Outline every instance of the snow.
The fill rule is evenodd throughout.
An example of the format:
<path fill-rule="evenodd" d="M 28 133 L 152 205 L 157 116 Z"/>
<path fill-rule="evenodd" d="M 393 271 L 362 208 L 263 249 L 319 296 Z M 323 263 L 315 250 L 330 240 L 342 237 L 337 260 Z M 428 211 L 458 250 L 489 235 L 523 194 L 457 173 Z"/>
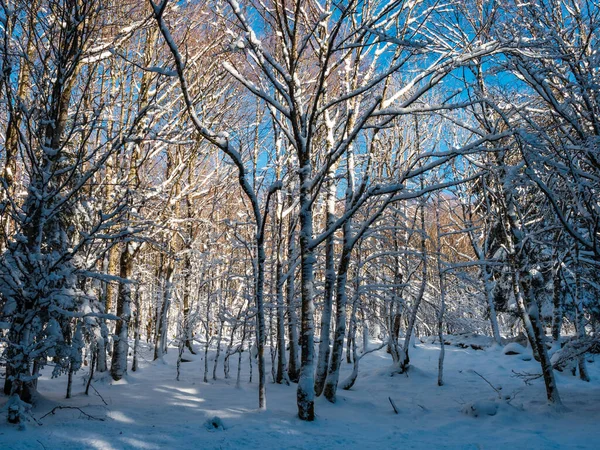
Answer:
<path fill-rule="evenodd" d="M 528 361 L 532 359 L 533 355 L 531 348 L 525 347 L 517 342 L 513 342 L 506 345 L 503 349 L 503 354 L 508 356 L 513 355 L 518 355 L 519 358 L 523 360 Z"/>
<path fill-rule="evenodd" d="M 66 377 L 48 379 L 51 371 L 46 369 L 39 383 L 41 397 L 32 413 L 43 426 L 30 421 L 25 431 L 0 421 L 0 447 L 10 449 L 188 449 L 281 448 L 304 449 L 382 449 L 386 448 L 447 449 L 478 449 L 509 448 L 514 449 L 595 448 L 599 437 L 600 363 L 589 363 L 591 382 L 586 384 L 568 373 L 556 373 L 559 389 L 569 411 L 558 414 L 546 405 L 544 386 L 540 378 L 527 385 L 512 372 L 539 372 L 539 363 L 503 354 L 502 347 L 492 346 L 483 350 L 446 346 L 445 386 L 436 386 L 439 345 L 418 343 L 411 351 L 411 368 L 406 375 L 392 375 L 391 357 L 383 350 L 366 355 L 361 362 L 359 377 L 352 390 L 338 392 L 336 405 L 321 398 L 316 399 L 316 422 L 301 422 L 296 415 L 296 386 L 267 384 L 269 410 L 258 411 L 257 373 L 254 367 L 255 383 L 248 384 L 248 357 L 244 355 L 241 388 L 235 388 L 235 379 L 202 382 L 202 355 L 185 355 L 193 361 L 181 364 L 181 381 L 175 381 L 177 349 L 171 348 L 162 361 L 151 362 L 151 349 L 143 350 L 140 372 L 130 373 L 122 382 L 114 383 L 106 376 L 92 383 L 107 404 L 92 389 L 89 396 L 83 395 L 85 368 L 75 376 L 72 399 L 65 401 Z M 77 409 L 60 409 L 41 419 L 57 405 L 74 406 L 98 420 L 90 419 Z M 343 362 L 342 377 L 351 372 L 351 365 Z M 231 373 L 236 373 L 237 358 L 232 363 Z M 390 398 L 398 409 L 398 415 L 392 410 Z M 8 400 L 0 397 L 0 410 Z"/>
<path fill-rule="evenodd" d="M 492 401 L 474 401 L 476 402 L 467 405 L 463 408 L 463 412 L 468 415 L 475 417 L 478 417 L 484 415 L 493 416 L 497 413 L 500 406 L 498 402 Z"/>
<path fill-rule="evenodd" d="M 514 354 L 519 355 L 527 352 L 527 348 L 520 344 L 516 342 L 513 342 L 506 345 L 503 350 L 503 354 L 508 355 Z"/>

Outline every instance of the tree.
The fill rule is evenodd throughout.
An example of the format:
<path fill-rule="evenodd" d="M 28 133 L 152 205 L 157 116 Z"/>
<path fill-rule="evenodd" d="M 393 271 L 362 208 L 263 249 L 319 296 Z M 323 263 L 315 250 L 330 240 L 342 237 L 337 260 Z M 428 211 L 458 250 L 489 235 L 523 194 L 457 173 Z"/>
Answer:
<path fill-rule="evenodd" d="M 13 195 L 10 199 L 14 232 L 0 260 L 0 291 L 4 300 L 4 314 L 12 317 L 6 350 L 8 366 L 5 388 L 13 397 L 13 404 L 32 401 L 37 378 L 48 357 L 55 358 L 55 375 L 77 370 L 80 362 L 82 318 L 102 315 L 92 305 L 85 307 L 91 300 L 83 289 L 86 279 L 101 276 L 93 272 L 97 262 L 118 235 L 126 235 L 127 231 L 116 227 L 123 214 L 119 198 L 102 210 L 88 197 L 92 181 L 111 155 L 115 154 L 131 136 L 133 129 L 121 128 L 114 135 L 104 134 L 102 139 L 94 141 L 100 119 L 105 111 L 102 104 L 93 105 L 87 100 L 103 93 L 95 82 L 98 68 L 91 46 L 98 30 L 94 25 L 100 18 L 97 2 L 82 2 L 75 0 L 52 1 L 42 5 L 54 21 L 37 21 L 34 17 L 40 4 L 36 3 L 33 10 L 24 10 L 31 25 L 30 34 L 37 44 L 36 56 L 39 68 L 30 78 L 31 96 L 17 97 L 10 82 L 5 85 L 14 106 L 22 111 L 19 130 L 18 148 L 28 175 L 27 194 L 21 206 Z M 22 412 L 18 408 L 9 412 L 9 421 L 20 422 Z M 28 55 L 16 53 L 26 62 Z"/>

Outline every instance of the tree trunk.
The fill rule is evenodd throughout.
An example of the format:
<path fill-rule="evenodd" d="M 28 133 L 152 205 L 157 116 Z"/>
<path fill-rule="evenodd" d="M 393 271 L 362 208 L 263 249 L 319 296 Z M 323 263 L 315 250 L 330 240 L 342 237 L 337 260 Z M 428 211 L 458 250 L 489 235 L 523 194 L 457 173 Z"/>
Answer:
<path fill-rule="evenodd" d="M 301 295 L 302 301 L 301 314 L 301 365 L 297 391 L 297 397 L 298 415 L 301 420 L 313 421 L 315 417 L 314 404 L 314 291 L 314 267 L 315 259 L 314 250 L 310 247 L 313 234 L 312 200 L 309 188 L 310 161 L 306 157 L 302 164 L 300 172 L 300 229 L 301 265 Z"/>
<path fill-rule="evenodd" d="M 287 370 L 291 382 L 298 383 L 300 372 L 300 362 L 298 357 L 299 353 L 298 348 L 299 343 L 298 328 L 298 316 L 296 311 L 295 288 L 295 271 L 293 258 L 295 251 L 295 240 L 294 225 L 290 219 L 288 234 L 288 271 L 286 285 L 286 299 L 288 318 L 289 365 Z"/>
<path fill-rule="evenodd" d="M 446 294 L 444 281 L 444 275 L 441 251 L 442 253 L 442 243 L 440 219 L 440 202 L 439 195 L 435 211 L 436 219 L 436 229 L 437 247 L 436 251 L 437 255 L 438 277 L 440 293 L 440 309 L 438 315 L 438 335 L 440 346 L 440 351 L 438 363 L 438 386 L 443 386 L 443 368 L 445 353 L 445 346 L 443 336 L 443 322 L 445 310 L 445 296 Z"/>
<path fill-rule="evenodd" d="M 493 296 L 493 292 L 491 284 L 491 276 L 487 265 L 484 264 L 482 267 L 484 287 L 486 298 L 488 304 L 490 321 L 493 336 L 495 341 L 498 345 L 502 345 L 502 340 L 500 335 L 497 314 L 496 310 Z"/>
<path fill-rule="evenodd" d="M 406 331 L 404 340 L 399 368 L 400 373 L 404 373 L 408 369 L 410 361 L 409 354 L 409 348 L 415 325 L 419 307 L 424 295 L 427 282 L 427 263 L 426 240 L 425 215 L 425 205 L 423 202 L 420 207 L 420 219 L 421 225 L 420 234 L 421 232 L 420 248 L 422 255 L 422 274 L 421 272 L 422 279 L 420 289 L 415 299 L 410 312 L 409 320 Z"/>
<path fill-rule="evenodd" d="M 575 321 L 578 340 L 583 341 L 586 337 L 585 326 L 585 321 L 583 307 L 583 293 L 581 287 L 581 275 L 580 270 L 579 249 L 576 247 L 575 256 L 575 294 L 574 299 L 575 303 L 576 321 Z M 578 361 L 579 375 L 581 380 L 589 382 L 590 380 L 586 365 L 585 355 L 583 354 L 579 356 Z"/>
<path fill-rule="evenodd" d="M 135 308 L 134 331 L 134 345 L 133 352 L 132 371 L 134 372 L 138 370 L 138 359 L 140 336 L 141 315 L 140 292 L 139 283 L 135 293 L 135 299 L 134 304 Z"/>
<path fill-rule="evenodd" d="M 323 390 L 327 376 L 330 354 L 330 338 L 331 320 L 335 283 L 336 277 L 334 263 L 334 235 L 332 234 L 326 239 L 325 274 L 325 289 L 323 307 L 321 318 L 320 340 L 315 379 L 315 392 L 316 396 L 320 396 Z M 327 183 L 327 209 L 326 226 L 328 230 L 333 224 L 335 220 L 335 216 L 336 186 L 333 179 L 335 175 L 333 168 L 329 172 Z"/>
<path fill-rule="evenodd" d="M 518 296 L 517 301 L 523 318 L 525 322 L 525 328 L 531 330 L 532 336 L 529 335 L 531 346 L 535 349 L 539 359 L 545 384 L 548 401 L 552 404 L 558 407 L 562 407 L 562 402 L 557 387 L 552 366 L 545 342 L 545 335 L 543 325 L 541 321 L 539 309 L 536 300 L 531 297 L 532 294 L 530 285 L 530 281 L 518 271 L 515 274 L 516 282 L 520 288 L 518 292 Z"/>
<path fill-rule="evenodd" d="M 131 285 L 130 281 L 133 271 L 133 266 L 136 250 L 132 242 L 127 242 L 120 258 L 120 269 L 119 276 L 125 281 L 119 283 L 117 303 L 117 315 L 120 319 L 116 322 L 113 351 L 111 365 L 111 376 L 116 381 L 121 379 L 127 374 L 128 338 L 129 323 L 131 316 Z"/>
<path fill-rule="evenodd" d="M 257 273 L 255 291 L 255 298 L 257 310 L 257 339 L 259 382 L 259 409 L 263 410 L 266 409 L 266 372 L 264 352 L 266 336 L 264 309 L 264 277 L 266 256 L 265 253 L 263 235 L 257 239 Z"/>
<path fill-rule="evenodd" d="M 191 196 L 189 192 L 185 197 L 186 210 L 188 223 L 187 226 L 187 240 L 186 251 L 184 257 L 184 265 L 183 269 L 184 273 L 183 302 L 183 312 L 184 344 L 191 354 L 196 354 L 193 345 L 193 331 L 194 325 L 190 320 L 191 294 L 193 273 L 192 262 L 192 247 L 194 238 L 193 217 L 193 206 Z M 190 158 L 188 165 L 188 185 L 192 186 L 194 182 L 194 165 L 196 158 L 195 153 Z"/>
<path fill-rule="evenodd" d="M 563 316 L 563 294 L 561 280 L 561 271 L 560 264 L 557 262 L 553 268 L 552 277 L 553 275 L 553 310 L 552 333 L 552 338 L 556 343 L 560 340 Z"/>
<path fill-rule="evenodd" d="M 170 260 L 166 263 L 166 268 L 164 272 L 164 289 L 162 295 L 162 299 L 160 311 L 158 312 L 157 319 L 154 352 L 154 360 L 162 358 L 165 352 L 167 332 L 168 330 L 168 313 L 172 294 L 174 269 L 174 261 Z"/>
<path fill-rule="evenodd" d="M 276 323 L 277 333 L 277 368 L 275 381 L 279 384 L 289 384 L 289 380 L 288 373 L 286 355 L 285 324 L 285 309 L 283 289 L 283 264 L 281 256 L 281 219 L 279 216 L 279 236 L 277 248 L 276 277 L 275 283 L 276 287 L 277 325 Z"/>
<path fill-rule="evenodd" d="M 343 357 L 344 340 L 346 333 L 347 309 L 347 295 L 346 291 L 347 277 L 351 256 L 351 246 L 349 242 L 350 224 L 344 227 L 344 244 L 338 268 L 335 293 L 336 299 L 335 331 L 329 369 L 326 382 L 324 389 L 324 395 L 330 402 L 335 403 L 337 387 L 339 380 L 339 373 Z"/>

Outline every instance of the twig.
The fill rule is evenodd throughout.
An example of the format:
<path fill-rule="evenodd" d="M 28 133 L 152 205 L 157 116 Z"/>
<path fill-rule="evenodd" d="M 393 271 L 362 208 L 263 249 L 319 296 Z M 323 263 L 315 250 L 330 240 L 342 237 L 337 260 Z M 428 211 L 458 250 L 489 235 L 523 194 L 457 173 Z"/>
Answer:
<path fill-rule="evenodd" d="M 395 414 L 399 414 L 399 412 L 394 402 L 391 397 L 388 397 L 389 401 L 392 406 L 393 410 L 394 410 Z"/>
<path fill-rule="evenodd" d="M 477 371 L 473 370 L 472 369 L 473 373 L 474 373 L 484 380 L 499 396 L 501 399 L 502 397 L 500 390 L 497 388 L 489 381 L 479 373 Z"/>
<path fill-rule="evenodd" d="M 94 389 L 95 392 L 101 399 L 106 406 L 108 406 L 108 404 L 98 391 L 93 385 L 89 385 Z"/>
<path fill-rule="evenodd" d="M 374 352 L 380 350 L 387 345 L 387 342 L 385 342 L 380 345 L 376 347 L 369 350 L 365 351 L 360 355 L 358 357 L 359 362 L 360 360 L 366 355 Z"/>
<path fill-rule="evenodd" d="M 89 395 L 89 390 L 94 374 L 94 368 L 96 364 L 97 358 L 97 354 L 95 350 L 94 350 L 92 354 L 90 369 L 89 377 L 87 381 L 85 393 L 87 395 Z"/>
<path fill-rule="evenodd" d="M 56 411 L 56 410 L 63 409 L 74 409 L 78 410 L 89 419 L 92 420 L 104 421 L 106 419 L 102 418 L 98 418 L 93 416 L 83 411 L 81 408 L 72 406 L 56 406 L 49 412 L 40 418 L 40 421 L 49 415 L 54 415 Z"/>
<path fill-rule="evenodd" d="M 534 373 L 536 374 L 524 372 L 517 372 L 514 370 L 512 370 L 515 376 L 520 378 L 523 379 L 524 383 L 528 385 L 529 385 L 535 380 L 542 377 L 544 375 L 540 373 Z"/>

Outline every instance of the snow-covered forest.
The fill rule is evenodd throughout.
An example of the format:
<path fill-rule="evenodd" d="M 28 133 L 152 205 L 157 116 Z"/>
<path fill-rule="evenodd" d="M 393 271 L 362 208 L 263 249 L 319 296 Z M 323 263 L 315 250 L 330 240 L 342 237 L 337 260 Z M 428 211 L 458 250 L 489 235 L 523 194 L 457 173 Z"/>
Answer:
<path fill-rule="evenodd" d="M 0 0 L 0 378 L 0 448 L 505 448 L 595 448 L 600 407 L 600 277 L 600 2 L 591 0 Z"/>

